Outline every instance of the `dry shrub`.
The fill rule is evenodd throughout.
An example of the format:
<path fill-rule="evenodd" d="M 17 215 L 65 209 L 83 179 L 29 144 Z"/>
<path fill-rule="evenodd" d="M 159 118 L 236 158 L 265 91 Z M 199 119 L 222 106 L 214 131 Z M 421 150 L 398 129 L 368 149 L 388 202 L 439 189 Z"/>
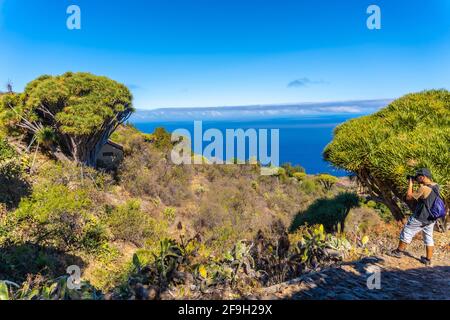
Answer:
<path fill-rule="evenodd" d="M 190 186 L 191 175 L 192 175 L 190 166 L 182 165 L 179 166 L 171 164 L 163 154 L 157 150 L 149 143 L 145 143 L 139 147 L 139 152 L 134 152 L 130 155 L 125 157 L 119 171 L 119 179 L 126 190 L 134 197 L 144 197 L 159 198 L 167 205 L 174 206 L 178 206 L 188 199 L 192 197 Z"/>
<path fill-rule="evenodd" d="M 130 242 L 138 246 L 142 246 L 147 239 L 152 238 L 157 238 L 159 235 L 159 230 L 163 223 L 155 220 L 147 213 L 142 211 L 140 201 L 135 199 L 131 199 L 126 203 L 113 209 L 108 219 L 109 226 L 116 240 L 121 240 Z"/>

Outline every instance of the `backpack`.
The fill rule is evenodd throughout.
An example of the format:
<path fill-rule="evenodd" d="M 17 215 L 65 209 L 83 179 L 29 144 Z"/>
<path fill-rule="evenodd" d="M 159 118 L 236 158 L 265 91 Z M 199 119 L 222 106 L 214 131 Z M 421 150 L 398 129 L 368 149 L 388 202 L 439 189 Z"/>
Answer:
<path fill-rule="evenodd" d="M 436 198 L 431 207 L 432 208 L 427 208 L 429 212 L 431 220 L 437 220 L 446 216 L 446 213 L 447 209 L 445 204 L 440 194 L 435 188 L 434 186 L 431 186 L 431 188 L 436 195 Z"/>

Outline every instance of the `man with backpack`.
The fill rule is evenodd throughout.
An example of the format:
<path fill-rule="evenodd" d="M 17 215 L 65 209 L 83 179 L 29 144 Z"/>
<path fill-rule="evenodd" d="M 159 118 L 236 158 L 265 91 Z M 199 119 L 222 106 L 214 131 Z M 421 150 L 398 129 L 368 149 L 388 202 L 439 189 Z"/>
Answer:
<path fill-rule="evenodd" d="M 445 217 L 446 211 L 445 205 L 440 195 L 439 185 L 433 182 L 430 170 L 425 168 L 417 171 L 415 177 L 409 177 L 409 185 L 406 197 L 406 200 L 411 201 L 415 200 L 417 204 L 413 214 L 409 219 L 407 223 L 404 227 L 401 233 L 398 248 L 389 254 L 394 257 L 401 258 L 405 253 L 408 244 L 410 244 L 413 238 L 418 232 L 422 231 L 423 235 L 423 239 L 426 247 L 426 256 L 421 256 L 420 261 L 424 264 L 430 267 L 433 254 L 434 243 L 433 238 L 433 233 L 435 224 L 438 219 Z M 416 192 L 413 188 L 414 180 L 421 185 Z"/>

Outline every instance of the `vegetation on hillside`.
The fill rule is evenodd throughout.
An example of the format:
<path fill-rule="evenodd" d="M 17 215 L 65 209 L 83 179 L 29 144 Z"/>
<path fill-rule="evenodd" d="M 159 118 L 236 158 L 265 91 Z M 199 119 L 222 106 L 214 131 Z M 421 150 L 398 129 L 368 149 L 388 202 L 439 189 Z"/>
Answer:
<path fill-rule="evenodd" d="M 24 167 L 24 161 L 26 161 L 26 157 L 20 157 L 14 148 L 8 143 L 7 139 L 0 134 L 0 204 L 3 204 L 7 208 L 12 208 L 17 205 L 23 195 L 29 194 L 30 185 L 26 179 L 23 171 Z"/>
<path fill-rule="evenodd" d="M 0 185 L 0 299 L 163 299 L 186 298 L 241 298 L 250 295 L 258 288 L 289 280 L 306 272 L 341 260 L 358 258 L 371 252 L 369 237 L 395 227 L 390 223 L 386 207 L 357 195 L 351 183 L 345 186 L 335 177 L 326 174 L 309 176 L 301 166 L 283 165 L 275 176 L 261 176 L 259 165 L 175 165 L 169 160 L 172 144 L 169 133 L 160 128 L 151 134 L 145 134 L 128 124 L 120 124 L 131 110 L 131 96 L 126 88 L 108 79 L 87 74 L 68 74 L 57 77 L 42 77 L 28 85 L 24 93 L 2 95 L 0 112 L 0 180 L 6 183 Z M 83 166 L 89 160 L 76 150 L 90 150 L 106 137 L 124 146 L 124 159 L 115 172 L 106 172 Z M 81 290 L 68 289 L 67 266 L 78 265 L 82 272 Z M 68 154 L 69 158 L 56 157 L 53 148 L 59 148 Z M 51 152 L 44 152 L 43 148 L 27 148 L 34 140 Z M 30 124 L 44 130 L 38 132 L 28 131 Z M 67 139 L 76 141 L 71 150 L 66 143 Z M 429 165 L 432 169 L 441 168 L 438 164 Z"/>
<path fill-rule="evenodd" d="M 295 174 L 305 171 L 285 164 L 286 173 L 271 177 L 261 176 L 258 165 L 211 165 L 177 166 L 169 162 L 170 147 L 165 143 L 169 134 L 161 129 L 151 135 L 141 133 L 131 125 L 118 127 L 111 139 L 124 145 L 125 159 L 115 175 L 77 166 L 75 162 L 54 160 L 44 154 L 38 153 L 34 172 L 30 173 L 24 168 L 21 173 L 32 183 L 29 195 L 24 195 L 16 207 L 8 210 L 0 217 L 0 278 L 24 284 L 28 289 L 17 290 L 15 285 L 7 285 L 9 297 L 29 298 L 36 295 L 54 298 L 80 297 L 80 292 L 61 291 L 61 286 L 68 277 L 62 278 L 68 265 L 79 265 L 83 271 L 85 297 L 96 298 L 100 292 L 107 293 L 114 298 L 167 298 L 167 290 L 177 290 L 179 297 L 200 295 L 207 288 L 217 293 L 243 294 L 259 286 L 273 284 L 298 275 L 305 270 L 338 259 L 327 251 L 333 248 L 348 250 L 340 241 L 324 232 L 323 227 L 293 229 L 291 235 L 286 234 L 291 221 L 296 214 L 305 210 L 317 198 L 336 195 L 341 191 L 337 187 L 325 188 L 315 176 L 303 175 L 300 180 Z M 182 293 L 187 282 L 197 289 Z"/>

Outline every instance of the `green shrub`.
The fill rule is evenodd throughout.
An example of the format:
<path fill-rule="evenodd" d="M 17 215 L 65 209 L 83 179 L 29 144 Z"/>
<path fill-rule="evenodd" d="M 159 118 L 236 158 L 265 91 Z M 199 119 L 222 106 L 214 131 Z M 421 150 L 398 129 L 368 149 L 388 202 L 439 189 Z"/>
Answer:
<path fill-rule="evenodd" d="M 39 166 L 36 175 L 36 182 L 40 184 L 55 185 L 60 185 L 68 187 L 73 190 L 81 190 L 86 193 L 91 201 L 92 205 L 96 206 L 100 205 L 95 197 L 99 195 L 102 191 L 109 191 L 113 185 L 114 181 L 111 175 L 86 166 L 80 166 L 73 162 L 48 161 Z"/>
<path fill-rule="evenodd" d="M 156 225 L 158 222 L 147 213 L 141 211 L 141 205 L 139 200 L 134 199 L 129 201 L 123 205 L 119 206 L 112 210 L 108 220 L 108 223 L 115 239 L 119 240 L 128 241 L 138 246 L 142 246 L 147 238 L 154 236 L 157 230 Z"/>
<path fill-rule="evenodd" d="M 305 169 L 302 167 L 298 165 L 294 166 L 293 167 L 291 163 L 285 163 L 280 166 L 284 169 L 287 176 L 292 177 L 297 173 L 305 173 Z"/>
<path fill-rule="evenodd" d="M 307 175 L 306 173 L 302 172 L 296 172 L 293 174 L 293 178 L 294 177 L 299 181 L 300 181 L 304 180 Z"/>
<path fill-rule="evenodd" d="M 28 241 L 36 244 L 49 246 L 66 251 L 67 250 L 84 249 L 89 251 L 96 250 L 107 238 L 106 230 L 97 217 L 90 211 L 92 204 L 86 192 L 82 190 L 72 190 L 66 186 L 58 185 L 37 185 L 30 197 L 22 200 L 18 208 L 7 219 L 7 224 L 12 226 L 13 234 L 12 232 L 11 237 L 19 241 Z"/>
<path fill-rule="evenodd" d="M 304 180 L 303 180 L 301 185 L 301 189 L 308 194 L 312 194 L 316 192 L 317 190 L 317 185 L 314 180 L 310 179 L 306 179 Z"/>
<path fill-rule="evenodd" d="M 279 169 L 278 167 L 277 176 L 282 180 L 286 180 L 286 179 L 288 176 L 286 170 L 284 168 L 280 167 Z"/>
<path fill-rule="evenodd" d="M 172 207 L 166 207 L 163 211 L 163 215 L 166 220 L 170 223 L 173 223 L 175 221 L 176 215 L 176 209 Z"/>
<path fill-rule="evenodd" d="M 374 201 L 375 200 L 370 200 L 366 203 L 364 204 L 365 206 L 375 210 L 384 222 L 391 222 L 393 219 L 393 217 L 387 206 L 382 203 Z"/>
<path fill-rule="evenodd" d="M 157 128 L 156 128 L 151 136 L 152 143 L 154 144 L 156 148 L 160 150 L 165 151 L 172 150 L 170 149 L 174 146 L 171 140 L 171 134 L 161 127 Z"/>
<path fill-rule="evenodd" d="M 377 204 L 375 201 L 371 200 L 369 200 L 366 205 L 368 206 L 366 207 L 372 208 L 376 208 Z"/>
<path fill-rule="evenodd" d="M 88 275 L 86 272 L 84 275 L 92 285 L 104 292 L 112 290 L 116 287 L 121 285 L 126 280 L 128 275 L 131 270 L 131 266 L 128 262 L 128 257 L 119 249 L 120 247 L 109 244 L 105 244 L 102 248 L 101 252 L 97 255 L 94 263 L 90 266 Z"/>
<path fill-rule="evenodd" d="M 19 202 L 22 197 L 28 195 L 30 191 L 30 187 L 29 183 L 25 177 L 23 165 L 19 160 L 19 156 L 6 140 L 0 137 L 0 204 L 4 204 L 8 209 L 14 208 Z"/>
<path fill-rule="evenodd" d="M 4 163 L 4 162 L 14 158 L 17 155 L 13 148 L 11 147 L 7 141 L 7 140 L 2 137 L 0 139 L 0 163 Z"/>

